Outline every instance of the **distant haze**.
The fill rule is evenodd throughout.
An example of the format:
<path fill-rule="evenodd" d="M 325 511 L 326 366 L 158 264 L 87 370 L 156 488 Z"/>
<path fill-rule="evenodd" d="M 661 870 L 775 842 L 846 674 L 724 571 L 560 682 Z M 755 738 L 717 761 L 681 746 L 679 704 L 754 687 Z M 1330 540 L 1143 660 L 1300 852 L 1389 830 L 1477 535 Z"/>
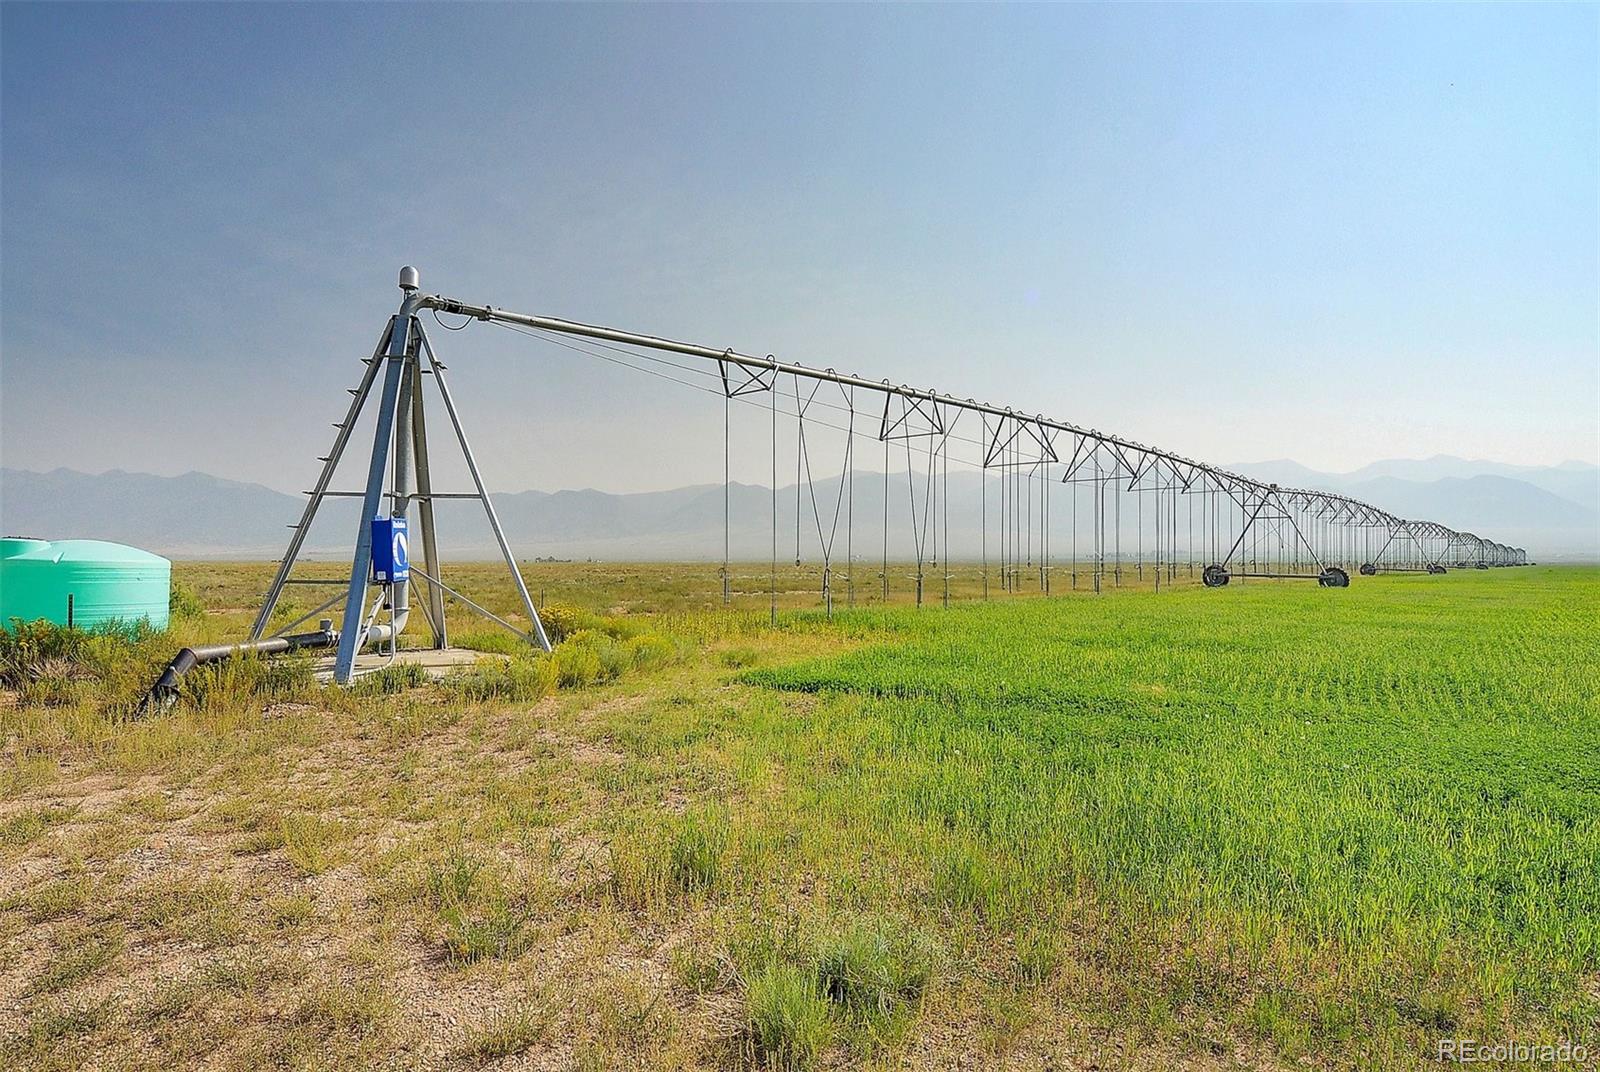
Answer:
<path fill-rule="evenodd" d="M 278 557 L 305 499 L 199 473 L 173 478 L 118 472 L 92 476 L 63 469 L 45 473 L 0 471 L 0 524 L 9 534 L 113 539 L 180 557 Z M 1600 469 L 1579 464 L 1531 469 L 1436 457 L 1426 461 L 1387 461 L 1353 474 L 1321 474 L 1288 461 L 1236 465 L 1235 469 L 1264 480 L 1349 493 L 1402 516 L 1435 519 L 1529 551 L 1534 559 L 1600 559 Z M 498 493 L 493 498 L 517 556 L 651 560 L 707 560 L 722 556 L 724 490 L 719 482 L 653 493 L 613 494 L 593 490 Z M 870 561 L 883 556 L 884 480 L 882 472 L 860 471 L 855 474 L 852 530 L 846 523 L 852 504 L 833 475 L 801 490 L 800 525 L 796 526 L 796 486 L 780 487 L 776 500 L 779 557 L 792 562 L 797 544 L 806 561 L 820 561 L 822 540 L 831 534 L 833 558 L 842 562 L 852 544 L 857 558 Z M 950 472 L 948 502 L 934 517 L 938 538 L 956 558 L 976 559 L 985 548 L 979 522 L 986 501 L 975 471 Z M 771 554 L 774 500 L 770 487 L 737 484 L 729 489 L 730 553 L 738 560 L 764 560 Z M 490 533 L 477 503 L 455 501 L 439 504 L 440 534 L 445 552 L 455 558 L 485 558 L 495 553 Z M 355 500 L 331 500 L 314 528 L 308 546 L 317 557 L 348 556 L 357 523 Z M 896 560 L 912 560 L 915 550 L 907 475 L 903 470 L 889 479 L 889 555 Z M 1071 490 L 1055 483 L 1050 487 L 1051 555 L 1066 562 L 1073 551 Z M 997 482 L 991 474 L 987 492 L 989 552 L 994 555 L 998 533 Z M 1132 495 L 1124 497 L 1124 550 L 1134 553 L 1136 505 Z M 1089 554 L 1089 497 L 1080 498 L 1079 554 Z M 926 501 L 926 487 L 918 484 L 918 507 Z M 1043 548 L 1036 524 L 1032 551 Z M 1180 532 L 1188 504 L 1180 500 Z"/>

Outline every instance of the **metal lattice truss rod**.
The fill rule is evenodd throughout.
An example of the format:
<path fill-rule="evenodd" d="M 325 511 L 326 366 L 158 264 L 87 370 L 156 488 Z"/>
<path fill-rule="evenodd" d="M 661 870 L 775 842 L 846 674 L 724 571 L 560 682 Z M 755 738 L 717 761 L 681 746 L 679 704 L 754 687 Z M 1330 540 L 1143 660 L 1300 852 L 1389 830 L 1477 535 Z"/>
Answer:
<path fill-rule="evenodd" d="M 315 615 L 344 604 L 333 670 L 333 681 L 344 686 L 354 680 L 357 655 L 367 646 L 387 644 L 392 655 L 407 624 L 413 580 L 369 577 L 373 562 L 372 523 L 386 503 L 393 521 L 404 522 L 412 505 L 416 506 L 422 539 L 422 566 L 409 569 L 426 583 L 419 605 L 437 649 L 448 647 L 445 595 L 548 651 L 550 644 L 499 521 L 445 379 L 445 366 L 436 356 L 420 320 L 415 271 L 409 268 L 400 278 L 405 296 L 399 313 L 389 318 L 341 421 L 335 422 L 336 436 L 330 452 L 318 459 L 323 466 L 298 522 L 289 526 L 293 534 L 252 626 L 250 641 L 263 639 L 286 586 L 292 584 L 334 584 L 346 589 L 274 632 L 278 636 Z M 478 499 L 513 580 L 532 631 L 513 625 L 443 582 L 434 521 L 434 501 L 438 499 Z M 321 506 L 330 498 L 361 498 L 362 504 L 349 576 L 336 579 L 296 579 L 291 576 Z M 425 411 L 424 377 L 430 378 L 451 426 L 476 491 L 444 493 L 432 489 Z M 330 486 L 365 407 L 375 409 L 375 427 L 364 490 L 335 490 Z M 379 622 L 382 611 L 388 611 L 388 622 Z"/>
<path fill-rule="evenodd" d="M 435 295 L 418 297 L 418 307 L 479 320 L 716 362 L 726 398 L 776 390 L 779 375 L 879 393 L 884 400 L 876 436 L 881 441 L 927 437 L 947 439 L 962 413 L 980 414 L 983 426 L 983 468 L 1014 469 L 1063 464 L 1062 482 L 1117 486 L 1124 491 L 1222 495 L 1239 508 L 1247 530 L 1259 521 L 1307 552 L 1305 562 L 1322 567 L 1306 529 L 1319 525 L 1377 532 L 1386 542 L 1361 572 L 1395 569 L 1437 572 L 1446 567 L 1526 564 L 1526 552 L 1437 522 L 1405 519 L 1370 503 L 1328 491 L 1282 487 L 1164 450 L 1072 423 L 934 391 L 748 354 L 552 317 L 532 315 Z M 1241 549 L 1247 533 L 1242 530 L 1225 564 Z"/>

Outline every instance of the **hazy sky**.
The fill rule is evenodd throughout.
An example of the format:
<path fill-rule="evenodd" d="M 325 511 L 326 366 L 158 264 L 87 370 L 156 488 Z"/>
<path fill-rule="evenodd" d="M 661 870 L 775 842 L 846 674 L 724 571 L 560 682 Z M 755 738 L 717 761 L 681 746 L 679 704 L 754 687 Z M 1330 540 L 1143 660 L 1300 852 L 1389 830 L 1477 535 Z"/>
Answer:
<path fill-rule="evenodd" d="M 210 473 L 303 489 L 397 295 L 397 267 L 416 263 L 427 290 L 918 383 L 1087 424 L 1217 462 L 1285 457 L 1339 471 L 1385 457 L 1453 454 L 1532 464 L 1598 458 L 1597 6 L 642 7 L 74 6 L 7 3 L 0 10 L 0 413 L 6 466 Z M 720 401 L 483 325 L 455 335 L 432 331 L 494 486 L 653 489 L 721 476 Z M 766 459 L 743 440 L 735 476 L 763 479 Z"/>

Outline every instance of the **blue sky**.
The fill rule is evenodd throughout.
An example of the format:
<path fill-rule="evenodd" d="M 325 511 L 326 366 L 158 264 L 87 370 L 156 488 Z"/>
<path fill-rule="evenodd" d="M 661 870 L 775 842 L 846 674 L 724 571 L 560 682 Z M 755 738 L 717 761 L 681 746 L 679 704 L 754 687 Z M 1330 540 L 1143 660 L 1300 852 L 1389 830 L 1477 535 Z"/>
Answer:
<path fill-rule="evenodd" d="M 502 306 L 589 320 L 927 385 L 1080 422 L 1218 462 L 1284 457 L 1343 471 L 1380 458 L 1445 453 L 1531 464 L 1600 457 L 1600 341 L 1597 337 L 1597 8 L 1593 6 L 643 7 L 71 6 L 6 3 L 0 10 L 0 444 L 6 466 L 214 473 L 291 490 L 307 486 L 363 358 L 395 303 L 398 265 L 418 264 L 425 288 Z M 455 336 L 434 331 L 495 486 L 637 490 L 721 476 L 719 402 L 483 325 Z M 761 480 L 767 456 L 744 429 L 734 475 Z"/>

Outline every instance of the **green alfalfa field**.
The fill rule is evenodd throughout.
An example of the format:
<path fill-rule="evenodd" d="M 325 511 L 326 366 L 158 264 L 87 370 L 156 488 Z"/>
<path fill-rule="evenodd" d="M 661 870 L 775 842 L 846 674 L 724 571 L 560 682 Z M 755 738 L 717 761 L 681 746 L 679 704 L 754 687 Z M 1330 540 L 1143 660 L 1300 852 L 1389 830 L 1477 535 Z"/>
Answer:
<path fill-rule="evenodd" d="M 195 679 L 184 703 L 155 719 L 130 718 L 131 701 L 177 644 L 240 635 L 266 565 L 182 565 L 172 633 L 134 638 L 39 635 L 6 642 L 0 717 L 0 1066 L 24 1068 L 1028 1068 L 1435 1067 L 1440 1039 L 1600 1044 L 1600 570 L 1544 567 L 1358 579 L 1343 591 L 1290 582 L 1078 593 L 1057 576 L 1052 598 L 962 599 L 948 609 L 897 604 L 818 614 L 813 577 L 784 570 L 778 627 L 768 625 L 764 570 L 741 574 L 736 608 L 720 610 L 714 566 L 528 565 L 562 643 L 538 657 L 454 619 L 458 641 L 511 654 L 437 684 L 392 670 L 347 693 L 321 690 L 303 662 L 244 663 Z M 510 589 L 486 566 L 456 571 L 468 593 L 510 614 Z"/>

